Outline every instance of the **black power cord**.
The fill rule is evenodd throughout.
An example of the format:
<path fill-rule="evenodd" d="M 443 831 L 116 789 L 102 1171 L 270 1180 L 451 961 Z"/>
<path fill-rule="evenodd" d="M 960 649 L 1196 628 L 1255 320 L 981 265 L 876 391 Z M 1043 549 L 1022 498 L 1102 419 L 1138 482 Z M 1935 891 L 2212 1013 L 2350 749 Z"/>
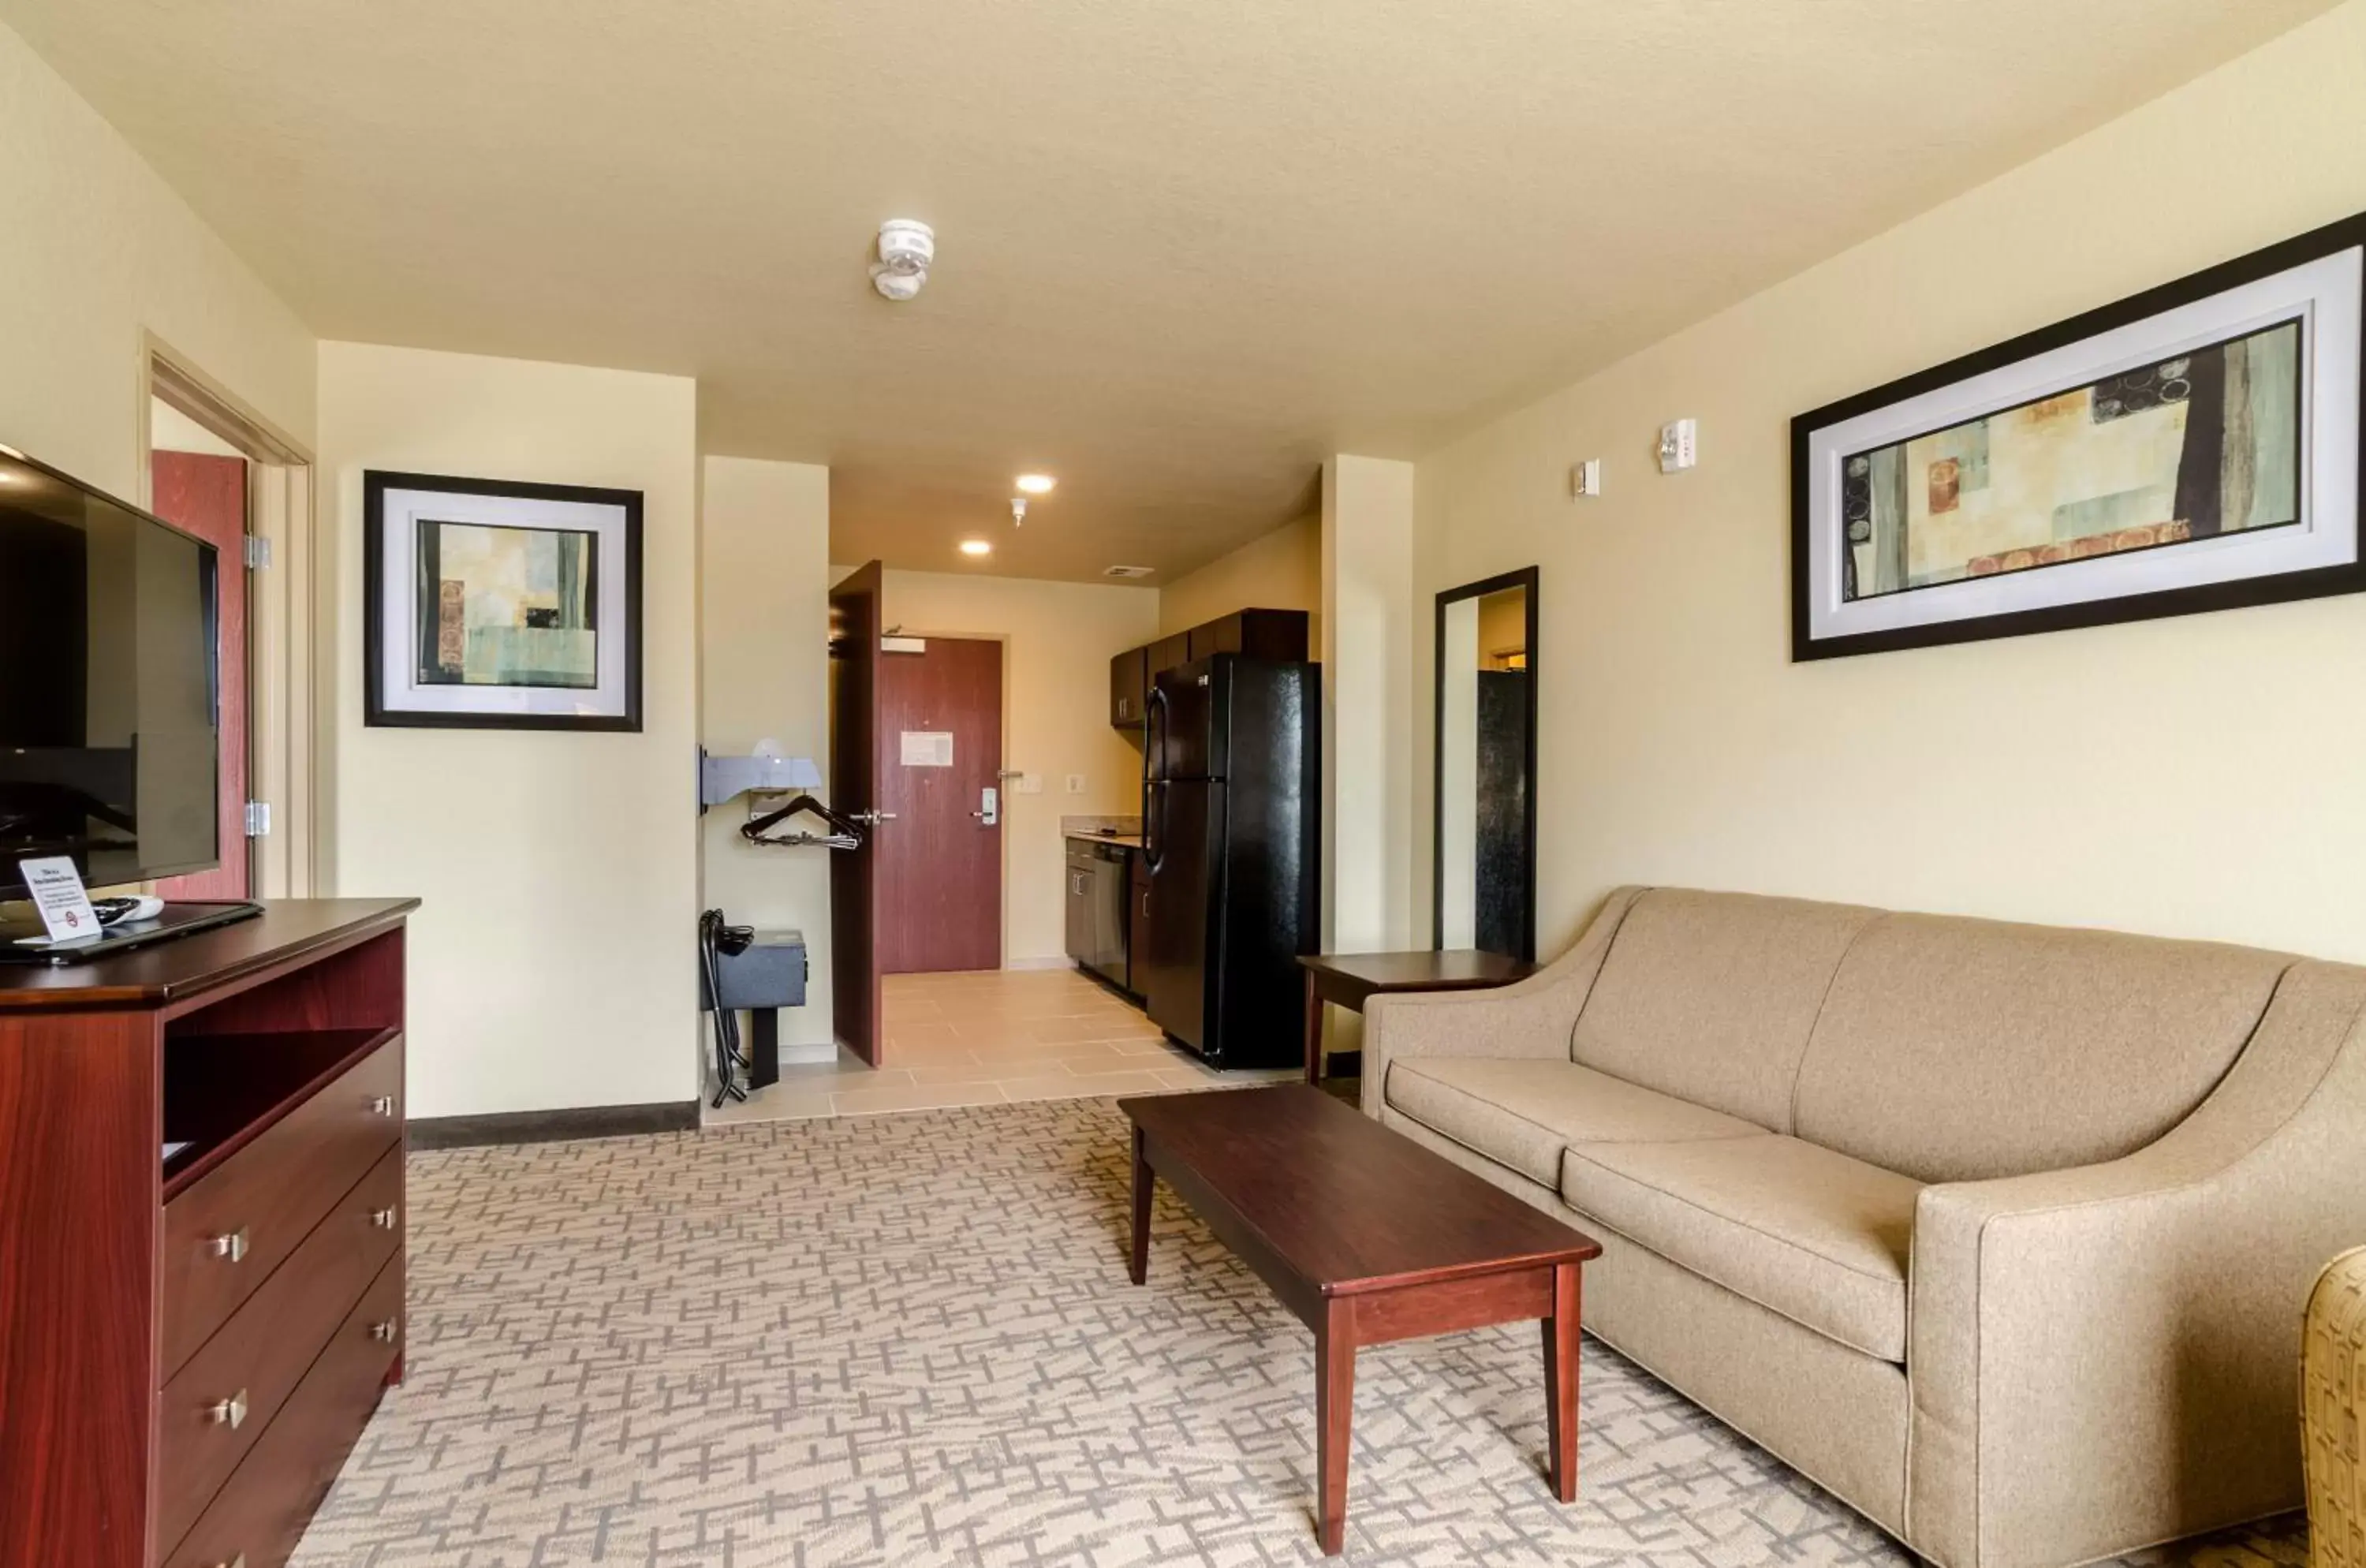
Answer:
<path fill-rule="evenodd" d="M 721 909 L 704 910 L 699 920 L 699 942 L 707 1001 L 716 1022 L 715 1046 L 717 1086 L 710 1107 L 719 1109 L 727 1097 L 742 1102 L 748 1097 L 737 1076 L 749 1066 L 740 1048 L 738 1013 L 725 1004 L 721 972 L 723 956 L 741 954 L 752 944 L 755 934 L 753 927 L 727 925 Z"/>

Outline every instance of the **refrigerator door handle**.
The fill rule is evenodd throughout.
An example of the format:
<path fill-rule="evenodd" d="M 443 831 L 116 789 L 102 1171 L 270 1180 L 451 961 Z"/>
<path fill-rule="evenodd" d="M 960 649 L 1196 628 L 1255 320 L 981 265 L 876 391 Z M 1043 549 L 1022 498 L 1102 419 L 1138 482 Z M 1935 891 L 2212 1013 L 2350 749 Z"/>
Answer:
<path fill-rule="evenodd" d="M 1148 870 L 1155 876 L 1162 868 L 1165 857 L 1158 845 L 1158 831 L 1164 806 L 1166 780 L 1155 773 L 1155 761 L 1163 752 L 1162 718 L 1167 717 L 1168 699 L 1154 680 L 1145 703 L 1143 800 L 1143 851 Z"/>

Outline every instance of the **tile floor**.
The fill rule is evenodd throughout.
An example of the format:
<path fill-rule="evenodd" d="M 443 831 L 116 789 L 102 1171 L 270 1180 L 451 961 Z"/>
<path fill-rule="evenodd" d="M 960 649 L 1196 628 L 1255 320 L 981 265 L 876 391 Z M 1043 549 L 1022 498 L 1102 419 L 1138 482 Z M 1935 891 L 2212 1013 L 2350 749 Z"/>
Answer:
<path fill-rule="evenodd" d="M 1212 1072 L 1170 1043 L 1142 1012 L 1074 970 L 1021 970 L 890 976 L 884 982 L 884 1066 L 873 1069 L 845 1053 L 837 1064 L 783 1066 L 780 1083 L 705 1114 L 708 1124 L 780 1121 L 1095 1096 L 1132 1094 L 1290 1080 L 1297 1070 Z"/>

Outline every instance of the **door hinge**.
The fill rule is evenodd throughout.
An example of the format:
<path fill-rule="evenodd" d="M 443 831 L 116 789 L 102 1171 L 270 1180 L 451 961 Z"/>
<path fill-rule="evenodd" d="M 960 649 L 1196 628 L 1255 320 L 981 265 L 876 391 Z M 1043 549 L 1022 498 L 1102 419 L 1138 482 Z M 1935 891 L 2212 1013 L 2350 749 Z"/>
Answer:
<path fill-rule="evenodd" d="M 243 536 L 243 553 L 244 564 L 248 570 L 265 570 L 272 566 L 272 542 L 267 536 L 250 534 Z"/>
<path fill-rule="evenodd" d="M 271 807 L 268 802 L 251 800 L 244 805 L 244 830 L 247 837 L 254 838 L 267 836 L 271 829 Z"/>

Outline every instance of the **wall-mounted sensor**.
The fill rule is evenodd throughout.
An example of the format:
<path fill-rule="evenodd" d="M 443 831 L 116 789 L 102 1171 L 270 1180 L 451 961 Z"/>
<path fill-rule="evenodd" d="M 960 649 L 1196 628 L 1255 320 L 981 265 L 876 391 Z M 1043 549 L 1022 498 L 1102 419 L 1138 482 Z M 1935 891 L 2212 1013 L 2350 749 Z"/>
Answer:
<path fill-rule="evenodd" d="M 910 220 L 891 220 L 882 224 L 877 243 L 878 260 L 870 266 L 870 275 L 878 292 L 891 300 L 903 301 L 915 298 L 925 283 L 933 259 L 933 230 L 929 224 Z"/>
<path fill-rule="evenodd" d="M 1598 497 L 1602 492 L 1601 461 L 1597 459 L 1587 459 L 1572 466 L 1570 471 L 1571 494 L 1575 498 L 1586 498 Z"/>
<path fill-rule="evenodd" d="M 1658 450 L 1659 466 L 1662 473 L 1672 473 L 1693 468 L 1696 462 L 1696 420 L 1686 418 L 1674 421 L 1662 427 Z"/>

